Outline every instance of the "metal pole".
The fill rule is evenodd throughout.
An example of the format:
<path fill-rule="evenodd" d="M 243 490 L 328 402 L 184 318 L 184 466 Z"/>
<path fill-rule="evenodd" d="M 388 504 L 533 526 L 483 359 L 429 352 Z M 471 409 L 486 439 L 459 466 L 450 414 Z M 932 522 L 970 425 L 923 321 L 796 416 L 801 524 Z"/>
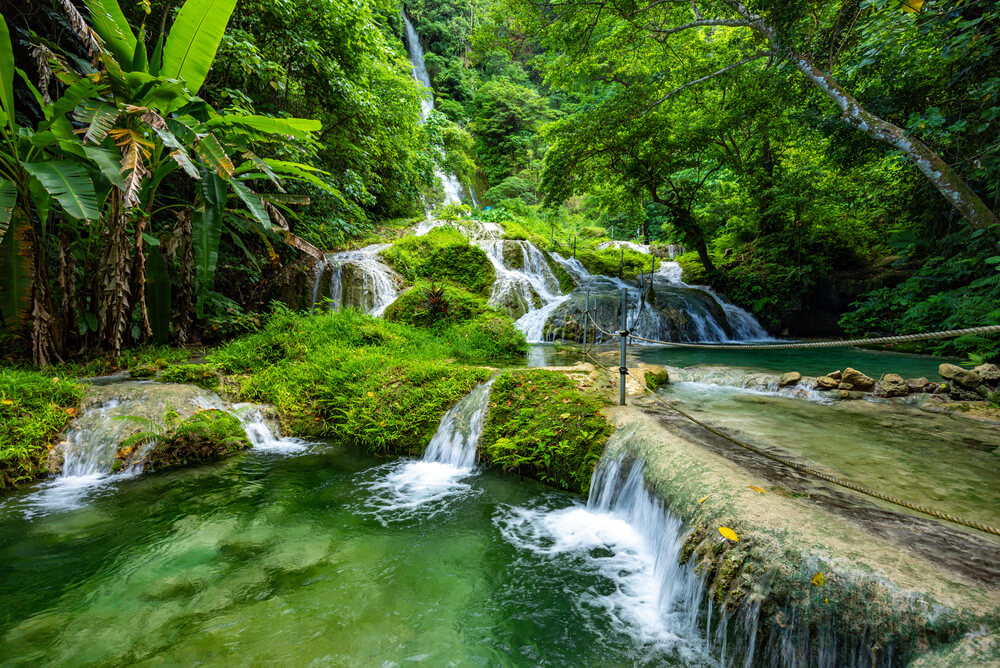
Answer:
<path fill-rule="evenodd" d="M 575 260 L 576 256 L 577 237 L 574 234 L 573 241 L 573 257 Z"/>
<path fill-rule="evenodd" d="M 614 241 L 614 227 L 612 224 L 611 229 L 611 240 Z"/>
<path fill-rule="evenodd" d="M 640 292 L 642 290 L 644 283 L 644 272 L 641 268 L 640 270 L 639 283 Z"/>
<path fill-rule="evenodd" d="M 554 222 L 552 222 L 551 226 L 551 230 L 550 245 L 554 247 L 555 246 L 554 237 Z"/>
<path fill-rule="evenodd" d="M 627 372 L 626 361 L 627 319 L 627 290 L 622 287 L 621 294 L 621 322 L 620 363 L 620 382 L 619 405 L 623 406 L 626 405 L 626 376 Z"/>
<path fill-rule="evenodd" d="M 587 332 L 589 323 L 590 301 L 590 293 L 588 290 L 586 293 L 586 311 L 584 315 L 583 338 L 583 345 L 584 351 L 586 351 L 587 343 Z"/>
<path fill-rule="evenodd" d="M 621 250 L 619 277 L 620 279 L 623 278 L 624 256 L 624 247 L 622 247 Z"/>

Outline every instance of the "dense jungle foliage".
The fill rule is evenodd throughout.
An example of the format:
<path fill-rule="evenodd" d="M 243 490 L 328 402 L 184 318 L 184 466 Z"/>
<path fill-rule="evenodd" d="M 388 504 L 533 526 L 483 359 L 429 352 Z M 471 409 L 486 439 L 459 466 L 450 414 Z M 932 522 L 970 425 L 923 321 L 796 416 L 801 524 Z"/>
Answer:
<path fill-rule="evenodd" d="M 1000 141 L 1000 79 L 995 65 L 1000 45 L 1000 2 L 985 0 L 843 0 L 834 3 L 718 0 L 624 3 L 576 0 L 294 0 L 42 0 L 26 3 L 3 0 L 0 4 L 0 347 L 44 367 L 89 352 L 214 340 L 257 330 L 283 284 L 322 253 L 372 240 L 384 220 L 418 219 L 442 196 L 435 171 L 454 173 L 467 192 L 468 215 L 502 223 L 509 238 L 529 238 L 546 248 L 576 244 L 587 266 L 613 268 L 614 258 L 597 253 L 593 245 L 609 238 L 682 245 L 686 281 L 709 283 L 755 313 L 774 333 L 834 336 L 900 333 L 1000 323 Z M 489 268 L 468 244 L 431 249 L 403 240 L 386 256 L 418 291 L 462 289 L 469 315 L 491 318 L 473 298 L 485 294 Z M 408 61 L 404 11 L 418 32 L 434 90 L 435 110 L 422 120 L 420 87 Z M 968 337 L 927 346 L 986 359 L 1000 354 L 996 338 Z"/>

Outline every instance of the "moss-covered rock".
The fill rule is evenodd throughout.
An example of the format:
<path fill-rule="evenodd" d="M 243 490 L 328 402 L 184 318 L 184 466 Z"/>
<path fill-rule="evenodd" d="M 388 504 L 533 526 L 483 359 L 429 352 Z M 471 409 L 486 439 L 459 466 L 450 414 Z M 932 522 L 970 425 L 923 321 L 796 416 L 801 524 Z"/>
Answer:
<path fill-rule="evenodd" d="M 418 281 L 413 287 L 402 294 L 385 310 L 384 317 L 389 320 L 424 327 L 429 327 L 470 320 L 485 314 L 499 314 L 496 310 L 489 306 L 485 297 L 448 284 L 433 284 L 427 281 Z"/>
<path fill-rule="evenodd" d="M 251 447 L 246 432 L 238 419 L 225 411 L 210 409 L 198 412 L 178 424 L 156 439 L 156 444 L 143 459 L 143 466 L 148 469 L 161 469 L 197 461 L 203 461 L 221 458 Z M 119 459 L 127 462 L 134 453 L 119 451 Z"/>
<path fill-rule="evenodd" d="M 216 390 L 220 383 L 219 372 L 213 364 L 178 364 L 165 367 L 156 379 L 161 382 L 174 383 L 190 383 L 209 390 Z"/>
<path fill-rule="evenodd" d="M 610 433 L 610 426 L 599 411 L 608 402 L 599 396 L 581 393 L 571 379 L 562 373 L 539 370 L 521 372 L 506 372 L 498 377 L 492 388 L 489 414 L 481 441 L 481 457 L 484 462 L 537 479 L 553 486 L 587 494 L 592 474 Z"/>
<path fill-rule="evenodd" d="M 665 369 L 661 369 L 657 371 L 647 371 L 644 377 L 646 385 L 651 389 L 655 391 L 661 387 L 666 386 L 670 381 L 669 372 Z"/>
<path fill-rule="evenodd" d="M 408 281 L 415 281 L 421 278 L 439 282 L 448 281 L 473 293 L 488 294 L 495 279 L 495 272 L 485 252 L 480 248 L 469 243 L 468 239 L 456 230 L 440 226 L 421 236 L 406 236 L 381 253 L 384 260 Z"/>

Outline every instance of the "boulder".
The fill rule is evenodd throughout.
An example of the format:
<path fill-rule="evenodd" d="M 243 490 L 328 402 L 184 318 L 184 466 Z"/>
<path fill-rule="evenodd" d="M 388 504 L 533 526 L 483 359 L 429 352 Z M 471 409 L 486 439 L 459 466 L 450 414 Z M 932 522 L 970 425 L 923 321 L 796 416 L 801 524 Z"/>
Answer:
<path fill-rule="evenodd" d="M 802 374 L 796 371 L 788 372 L 781 375 L 779 381 L 779 387 L 785 387 L 797 384 L 802 378 Z"/>
<path fill-rule="evenodd" d="M 983 380 L 977 373 L 952 364 L 945 363 L 940 365 L 938 370 L 940 376 L 956 385 L 966 389 L 973 389 L 982 384 Z"/>
<path fill-rule="evenodd" d="M 837 395 L 840 400 L 858 400 L 864 398 L 864 394 L 860 392 L 849 391 L 847 390 L 839 390 Z"/>
<path fill-rule="evenodd" d="M 837 389 L 839 382 L 828 375 L 826 376 L 821 376 L 817 378 L 815 388 L 818 390 L 830 390 Z"/>
<path fill-rule="evenodd" d="M 838 389 L 842 391 L 849 391 L 854 390 L 855 386 L 851 383 L 845 382 L 840 382 L 838 385 Z"/>
<path fill-rule="evenodd" d="M 925 392 L 931 383 L 924 377 L 913 379 L 907 379 L 906 382 L 910 392 L 915 393 Z"/>
<path fill-rule="evenodd" d="M 979 401 L 985 398 L 980 393 L 974 390 L 967 389 L 957 385 L 954 385 L 949 388 L 948 393 L 949 398 L 953 401 Z"/>
<path fill-rule="evenodd" d="M 835 371 L 827 374 L 827 376 L 835 380 L 840 381 L 842 377 L 842 373 L 839 369 Z"/>
<path fill-rule="evenodd" d="M 874 394 L 879 397 L 900 397 L 908 395 L 910 391 L 907 381 L 897 374 L 890 373 L 882 377 L 875 388 Z"/>
<path fill-rule="evenodd" d="M 853 389 L 861 391 L 869 391 L 873 389 L 875 384 L 875 380 L 861 372 L 852 368 L 848 367 L 843 372 L 841 379 L 842 383 L 847 383 L 853 386 Z"/>
<path fill-rule="evenodd" d="M 1000 381 L 1000 366 L 990 363 L 984 363 L 971 370 L 985 381 L 992 384 Z"/>
<path fill-rule="evenodd" d="M 657 371 L 645 371 L 644 378 L 647 386 L 654 391 L 663 386 L 668 385 L 670 381 L 669 372 L 665 369 L 661 369 Z"/>

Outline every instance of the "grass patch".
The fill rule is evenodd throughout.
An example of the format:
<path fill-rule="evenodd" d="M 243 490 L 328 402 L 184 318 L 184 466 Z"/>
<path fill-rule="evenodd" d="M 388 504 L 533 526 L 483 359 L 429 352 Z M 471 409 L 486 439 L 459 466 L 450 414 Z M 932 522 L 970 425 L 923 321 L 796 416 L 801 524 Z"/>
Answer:
<path fill-rule="evenodd" d="M 539 480 L 549 485 L 588 494 L 591 476 L 611 431 L 610 426 L 599 410 L 607 404 L 606 399 L 581 393 L 570 378 L 561 373 L 541 370 L 506 372 L 498 377 L 492 388 L 490 410 L 481 445 L 482 458 L 486 462 Z"/>
<path fill-rule="evenodd" d="M 397 241 L 382 253 L 382 257 L 401 275 L 411 282 L 421 279 L 450 282 L 474 293 L 488 294 L 495 279 L 495 272 L 485 251 L 471 244 L 459 231 L 446 227 L 438 227 L 422 236 L 407 236 Z"/>
<path fill-rule="evenodd" d="M 229 343 L 210 354 L 209 359 L 230 376 L 227 387 L 245 400 L 271 403 L 276 407 L 288 432 L 299 436 L 334 438 L 359 445 L 371 453 L 421 454 L 445 411 L 478 384 L 490 376 L 490 370 L 459 365 L 447 359 L 456 357 L 453 344 L 439 332 L 373 318 L 355 311 L 348 310 L 310 317 L 278 310 L 261 331 Z M 485 349 L 475 348 L 467 352 L 482 354 Z"/>
<path fill-rule="evenodd" d="M 576 256 L 588 271 L 593 274 L 604 274 L 610 276 L 618 276 L 622 255 L 622 249 L 616 248 L 609 248 L 602 250 L 578 250 Z M 629 248 L 624 248 L 623 278 L 636 278 L 640 271 L 649 273 L 651 261 L 649 256 Z M 655 268 L 659 267 L 661 262 L 659 259 L 655 259 Z"/>
<path fill-rule="evenodd" d="M 29 480 L 48 471 L 46 461 L 50 444 L 75 414 L 83 392 L 79 385 L 52 374 L 3 367 L 0 371 L 0 488 L 16 485 L 20 481 Z"/>
<path fill-rule="evenodd" d="M 215 392 L 220 386 L 220 378 L 214 365 L 208 364 L 179 364 L 175 365 L 167 365 L 156 379 L 161 382 L 178 383 L 190 383 Z"/>
<path fill-rule="evenodd" d="M 130 370 L 133 376 L 142 378 L 155 376 L 156 371 L 165 367 L 169 364 L 179 363 L 187 360 L 190 355 L 188 350 L 166 346 L 156 346 L 143 345 L 123 351 L 117 359 L 106 353 L 99 353 L 51 366 L 48 370 L 52 375 L 83 378 L 107 375 L 121 371 Z"/>
<path fill-rule="evenodd" d="M 203 461 L 225 457 L 250 447 L 250 443 L 245 430 L 237 418 L 222 410 L 209 409 L 200 411 L 155 436 L 156 445 L 146 456 L 143 461 L 144 468 L 153 469 L 160 469 L 183 465 L 195 461 Z M 131 446 L 119 451 L 117 465 L 122 459 L 123 453 L 127 457 Z"/>

